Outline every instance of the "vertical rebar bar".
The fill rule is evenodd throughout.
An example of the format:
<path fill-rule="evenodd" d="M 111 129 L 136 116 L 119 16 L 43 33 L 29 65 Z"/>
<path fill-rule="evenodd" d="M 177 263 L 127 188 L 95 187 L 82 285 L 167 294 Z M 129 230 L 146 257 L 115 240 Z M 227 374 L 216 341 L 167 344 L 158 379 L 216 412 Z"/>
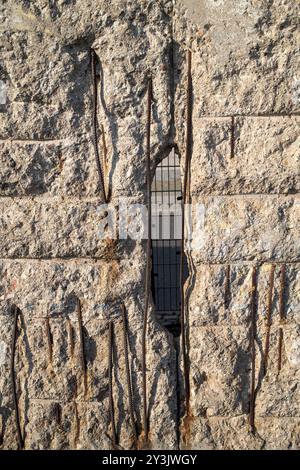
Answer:
<path fill-rule="evenodd" d="M 280 282 L 279 303 L 279 312 L 280 322 L 279 331 L 278 352 L 278 374 L 280 373 L 282 365 L 282 356 L 283 334 L 283 328 L 282 330 L 284 320 L 285 318 L 285 283 L 286 269 L 285 264 L 281 266 L 280 278 Z"/>
<path fill-rule="evenodd" d="M 147 237 L 146 268 L 145 291 L 145 302 L 142 337 L 142 372 L 143 394 L 143 425 L 146 442 L 148 439 L 148 416 L 147 393 L 147 387 L 146 358 L 147 350 L 146 345 L 147 329 L 148 313 L 151 284 L 151 238 L 152 234 L 151 227 L 151 220 L 152 216 L 151 205 L 151 156 L 150 151 L 151 139 L 151 117 L 152 95 L 153 92 L 152 87 L 152 80 L 151 76 L 148 80 L 147 95 L 147 113 L 146 136 L 146 183 L 148 218 Z"/>
<path fill-rule="evenodd" d="M 80 422 L 79 418 L 78 409 L 76 401 L 74 401 L 74 409 L 75 427 L 74 443 L 74 447 L 76 448 L 80 435 Z"/>
<path fill-rule="evenodd" d="M 225 309 L 228 309 L 230 302 L 230 278 L 231 274 L 230 265 L 227 265 L 225 269 L 225 280 L 224 299 L 224 303 Z"/>
<path fill-rule="evenodd" d="M 130 418 L 132 427 L 134 440 L 134 445 L 137 449 L 137 434 L 134 414 L 133 395 L 132 383 L 129 363 L 128 340 L 128 330 L 126 314 L 125 306 L 123 303 L 121 308 L 122 312 L 123 334 L 123 340 L 125 359 L 126 374 L 127 382 L 128 399 L 129 409 Z"/>
<path fill-rule="evenodd" d="M 269 286 L 267 303 L 266 320 L 266 331 L 265 346 L 263 358 L 264 362 L 264 375 L 265 375 L 267 371 L 268 361 L 269 350 L 270 336 L 271 322 L 272 306 L 273 299 L 274 279 L 275 265 L 272 265 L 271 267 L 269 279 Z"/>
<path fill-rule="evenodd" d="M 114 449 L 117 445 L 117 439 L 115 421 L 114 407 L 113 392 L 113 339 L 114 331 L 113 322 L 111 321 L 109 322 L 108 337 L 108 362 L 109 384 L 109 407 L 111 426 L 112 434 L 111 438 Z"/>
<path fill-rule="evenodd" d="M 68 335 L 70 347 L 70 356 L 73 357 L 74 353 L 74 335 L 72 323 L 71 323 L 70 319 L 67 319 L 68 329 Z"/>
<path fill-rule="evenodd" d="M 15 304 L 12 308 L 14 319 L 12 336 L 11 349 L 11 355 L 10 370 L 12 387 L 13 397 L 13 403 L 15 414 L 15 420 L 17 432 L 18 447 L 20 451 L 24 446 L 24 441 L 21 430 L 20 417 L 18 402 L 16 386 L 15 362 L 16 343 L 17 339 L 18 329 L 18 320 L 20 312 L 17 306 Z"/>
<path fill-rule="evenodd" d="M 230 157 L 231 159 L 234 158 L 235 150 L 235 119 L 233 115 L 231 118 L 231 131 L 230 148 Z"/>
<path fill-rule="evenodd" d="M 249 415 L 249 419 L 250 429 L 253 434 L 255 431 L 255 372 L 256 374 L 255 365 L 256 367 L 255 358 L 255 348 L 256 328 L 257 306 L 257 268 L 254 266 L 252 270 L 252 275 L 251 298 L 251 316 L 250 320 L 251 324 L 250 331 L 250 342 L 251 364 L 251 375 L 250 394 Z"/>
<path fill-rule="evenodd" d="M 108 202 L 106 192 L 104 180 L 103 170 L 101 164 L 98 146 L 98 142 L 97 125 L 98 124 L 97 117 L 98 102 L 97 87 L 96 63 L 97 57 L 95 51 L 91 48 L 91 67 L 93 90 L 93 112 L 92 127 L 93 133 L 92 137 L 94 149 L 96 163 L 100 185 L 100 189 L 102 193 L 104 202 L 106 203 Z"/>
<path fill-rule="evenodd" d="M 84 337 L 82 320 L 81 303 L 79 298 L 77 298 L 77 307 L 78 327 L 79 331 L 80 347 L 80 358 L 82 371 L 83 375 L 84 391 L 84 397 L 86 397 L 87 391 L 87 370 L 85 354 L 85 344 Z"/>
<path fill-rule="evenodd" d="M 46 318 L 46 333 L 48 348 L 49 360 L 50 364 L 52 364 L 53 354 L 53 347 L 52 343 L 53 343 L 51 330 L 50 325 L 50 320 L 48 316 Z"/>
<path fill-rule="evenodd" d="M 186 410 L 187 414 L 189 410 L 189 373 L 188 354 L 186 348 L 186 333 L 185 310 L 184 275 L 184 264 L 185 232 L 185 207 L 187 196 L 188 177 L 191 155 L 192 131 L 192 87 L 191 64 L 191 51 L 188 49 L 187 56 L 187 85 L 186 108 L 186 131 L 185 156 L 183 190 L 182 207 L 181 241 L 180 260 L 180 280 L 181 308 L 180 314 L 181 324 L 181 337 L 182 351 L 184 375 L 185 398 Z"/>

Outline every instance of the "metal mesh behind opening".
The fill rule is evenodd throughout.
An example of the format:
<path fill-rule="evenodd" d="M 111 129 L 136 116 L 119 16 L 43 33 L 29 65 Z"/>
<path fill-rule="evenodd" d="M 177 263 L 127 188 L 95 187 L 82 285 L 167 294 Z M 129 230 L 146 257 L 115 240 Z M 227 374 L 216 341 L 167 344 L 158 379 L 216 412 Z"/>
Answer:
<path fill-rule="evenodd" d="M 181 241 L 182 201 L 181 178 L 179 158 L 173 149 L 169 155 L 157 166 L 154 178 L 152 184 L 152 294 L 154 299 L 156 311 L 156 318 L 162 325 L 166 327 L 175 335 L 180 334 L 180 263 Z M 187 275 L 187 265 L 185 262 L 185 278 Z"/>

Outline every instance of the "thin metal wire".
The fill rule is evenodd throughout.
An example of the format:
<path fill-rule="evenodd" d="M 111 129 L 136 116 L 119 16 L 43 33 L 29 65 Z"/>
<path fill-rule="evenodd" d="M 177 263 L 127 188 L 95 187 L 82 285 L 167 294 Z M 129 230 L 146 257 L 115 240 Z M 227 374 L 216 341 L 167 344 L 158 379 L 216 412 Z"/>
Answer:
<path fill-rule="evenodd" d="M 189 374 L 188 353 L 186 349 L 186 333 L 185 314 L 184 275 L 184 251 L 185 245 L 184 241 L 185 235 L 185 207 L 187 196 L 187 192 L 188 174 L 191 156 L 192 128 L 192 87 L 191 64 L 191 51 L 188 49 L 187 56 L 187 86 L 186 109 L 186 130 L 185 155 L 184 178 L 183 187 L 182 210 L 181 240 L 180 263 L 180 282 L 181 304 L 181 311 L 180 315 L 181 323 L 181 339 L 183 360 L 184 378 L 185 393 L 186 413 L 189 411 L 189 396 L 190 392 L 189 381 Z"/>
<path fill-rule="evenodd" d="M 17 338 L 18 328 L 18 320 L 20 312 L 17 306 L 15 304 L 12 308 L 14 319 L 12 336 L 11 351 L 11 357 L 10 368 L 11 378 L 13 397 L 13 402 L 15 414 L 15 418 L 17 433 L 18 446 L 19 450 L 23 449 L 24 445 L 24 441 L 21 430 L 20 419 L 20 415 L 19 411 L 17 394 L 16 387 L 15 361 L 16 342 Z"/>
<path fill-rule="evenodd" d="M 78 325 L 79 329 L 80 349 L 80 354 L 81 366 L 83 374 L 84 392 L 84 397 L 86 397 L 87 391 L 87 370 L 85 354 L 85 344 L 83 331 L 82 316 L 81 307 L 81 303 L 79 298 L 77 298 L 77 309 Z"/>
<path fill-rule="evenodd" d="M 96 65 L 97 57 L 95 51 L 91 48 L 91 68 L 93 87 L 93 113 L 92 128 L 93 132 L 92 137 L 94 148 L 95 158 L 99 179 L 100 187 L 103 197 L 105 203 L 109 202 L 108 201 L 105 188 L 104 177 L 98 147 L 97 124 L 97 109 L 98 105 L 97 90 L 97 84 Z M 106 145 L 105 147 L 105 153 L 106 151 Z"/>
<path fill-rule="evenodd" d="M 257 268 L 254 266 L 252 270 L 252 275 L 251 298 L 251 314 L 250 341 L 251 363 L 251 377 L 250 394 L 249 419 L 250 429 L 253 434 L 255 431 L 255 371 L 256 373 L 255 366 L 256 366 L 255 359 L 255 349 L 256 327 L 257 305 Z"/>
<path fill-rule="evenodd" d="M 266 332 L 265 345 L 263 359 L 264 357 L 264 375 L 266 374 L 268 365 L 269 346 L 270 340 L 271 321 L 272 305 L 273 299 L 274 279 L 275 265 L 272 265 L 271 267 L 269 279 L 269 283 L 268 298 L 267 302 L 266 323 Z"/>
<path fill-rule="evenodd" d="M 108 337 L 108 361 L 109 383 L 109 407 L 111 426 L 111 430 L 112 434 L 111 437 L 113 448 L 116 448 L 117 444 L 117 438 L 115 422 L 114 406 L 113 391 L 113 339 L 114 331 L 113 322 L 111 321 L 109 322 Z"/>
<path fill-rule="evenodd" d="M 279 308 L 280 326 L 279 331 L 278 352 L 278 374 L 280 373 L 282 365 L 282 354 L 283 336 L 283 332 L 282 325 L 284 321 L 285 317 L 285 281 L 286 269 L 285 265 L 281 265 L 280 279 L 280 283 L 279 304 Z"/>
<path fill-rule="evenodd" d="M 151 157 L 150 153 L 151 123 L 152 88 L 152 78 L 150 77 L 148 81 L 147 94 L 147 113 L 146 136 L 146 177 L 147 193 L 148 215 L 147 251 L 145 289 L 145 302 L 142 337 L 142 371 L 143 393 L 143 425 L 146 442 L 148 439 L 148 425 L 149 427 L 148 419 L 147 390 L 146 356 L 147 352 L 146 345 L 147 328 L 148 314 L 151 284 L 151 221 L 152 217 L 151 204 L 151 163 L 150 159 Z"/>
<path fill-rule="evenodd" d="M 132 427 L 134 439 L 134 445 L 137 449 L 137 441 L 138 441 L 136 428 L 134 412 L 133 397 L 133 393 L 132 382 L 129 364 L 128 341 L 128 328 L 126 314 L 125 306 L 123 303 L 121 308 L 122 312 L 123 334 L 123 340 L 125 359 L 126 374 L 127 382 L 128 399 L 129 407 L 129 411 Z"/>

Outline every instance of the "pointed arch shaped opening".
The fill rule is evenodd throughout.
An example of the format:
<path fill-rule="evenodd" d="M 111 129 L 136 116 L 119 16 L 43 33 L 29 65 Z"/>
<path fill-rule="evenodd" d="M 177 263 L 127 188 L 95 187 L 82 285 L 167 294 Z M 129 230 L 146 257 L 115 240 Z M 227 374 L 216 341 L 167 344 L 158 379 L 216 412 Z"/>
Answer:
<path fill-rule="evenodd" d="M 179 155 L 176 148 L 172 148 L 171 152 L 158 164 L 152 182 L 151 190 L 152 210 L 152 215 L 151 219 L 152 229 L 152 294 L 155 306 L 155 314 L 157 321 L 165 327 L 175 336 L 179 336 L 181 331 L 180 324 L 180 310 L 181 306 L 180 283 L 180 265 L 181 243 L 182 217 L 182 197 L 181 176 Z M 184 256 L 184 279 L 188 278 L 188 266 L 186 258 Z"/>

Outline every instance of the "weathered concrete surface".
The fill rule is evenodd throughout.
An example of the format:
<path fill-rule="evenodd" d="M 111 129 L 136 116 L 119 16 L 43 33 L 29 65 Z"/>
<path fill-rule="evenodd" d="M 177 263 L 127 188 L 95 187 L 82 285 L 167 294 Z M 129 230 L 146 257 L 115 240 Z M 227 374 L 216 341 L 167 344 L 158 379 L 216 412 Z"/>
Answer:
<path fill-rule="evenodd" d="M 300 6 L 291 0 L 271 3 L 267 0 L 252 1 L 244 0 L 237 2 L 230 0 L 181 0 L 177 9 L 179 21 L 175 23 L 176 39 L 188 43 L 192 37 L 193 63 L 194 103 L 197 115 L 225 116 L 235 114 L 250 115 L 281 113 L 288 114 L 299 111 L 299 81 L 297 59 L 299 44 L 296 32 Z"/>
<path fill-rule="evenodd" d="M 194 137 L 194 145 L 195 151 L 191 164 L 191 171 L 193 175 L 191 182 L 191 194 L 243 194 L 284 193 L 299 192 L 300 178 L 300 147 L 299 130 L 300 120 L 298 116 L 288 117 L 269 117 L 203 118 L 195 116 L 193 120 L 193 126 L 196 131 Z"/>
<path fill-rule="evenodd" d="M 197 433 L 202 429 L 204 434 L 202 446 L 209 448 L 253 448 L 277 448 L 281 426 L 287 425 L 287 434 L 278 448 L 297 448 L 299 437 L 297 430 L 294 440 L 290 429 L 299 428 L 299 366 L 300 362 L 299 323 L 300 308 L 299 299 L 299 265 L 291 264 L 286 265 L 285 318 L 284 323 L 280 321 L 279 311 L 280 305 L 280 264 L 275 266 L 271 319 L 271 330 L 267 374 L 263 375 L 263 363 L 267 326 L 267 313 L 271 264 L 264 264 L 259 268 L 257 286 L 258 286 L 256 354 L 256 436 L 251 437 L 246 417 L 249 405 L 251 358 L 249 352 L 250 342 L 252 270 L 252 264 L 231 264 L 230 269 L 230 293 L 226 292 L 227 265 L 201 265 L 197 272 L 196 282 L 190 298 L 190 328 L 189 332 L 191 369 L 191 409 L 192 417 L 190 446 L 197 445 Z M 278 374 L 278 352 L 279 330 L 282 326 L 284 342 L 281 370 Z M 234 429 L 233 422 L 239 427 L 239 439 Z M 217 433 L 217 438 L 211 437 L 210 432 Z"/>
<path fill-rule="evenodd" d="M 192 254 L 195 262 L 226 262 L 242 260 L 248 260 L 267 261 L 271 259 L 288 261 L 299 260 L 300 236 L 299 232 L 300 220 L 300 200 L 298 196 L 287 196 L 267 195 L 262 197 L 247 195 L 245 196 L 218 196 L 196 197 L 192 200 L 196 205 L 192 213 L 192 238 L 191 242 Z"/>
<path fill-rule="evenodd" d="M 1 315 L 0 319 L 1 369 L 0 389 L 2 398 L 1 413 L 5 416 L 13 416 L 11 397 L 11 378 L 9 370 L 9 360 L 11 352 L 12 318 L 9 306 L 15 302 L 22 312 L 17 343 L 17 371 L 20 396 L 21 421 L 26 431 L 26 448 L 110 448 L 110 424 L 108 402 L 108 321 L 113 319 L 115 327 L 115 349 L 114 392 L 116 411 L 116 419 L 121 446 L 128 448 L 132 447 L 132 430 L 129 418 L 123 342 L 123 328 L 121 318 L 121 299 L 126 306 L 129 329 L 129 340 L 130 362 L 133 378 L 134 403 L 138 429 L 141 429 L 141 332 L 143 291 L 140 287 L 141 275 L 130 258 L 124 258 L 119 263 L 75 260 L 65 261 L 5 261 L 1 263 Z M 158 325 L 150 324 L 148 351 L 150 396 L 160 395 L 163 399 L 149 402 L 150 413 L 156 424 L 151 431 L 151 438 L 155 447 L 176 446 L 176 438 L 174 417 L 176 408 L 174 365 L 175 359 L 170 351 L 170 340 L 167 335 Z M 83 374 L 80 358 L 80 345 L 76 298 L 81 302 L 87 372 L 87 385 L 85 394 Z M 14 416 L 5 427 L 4 437 L 8 447 L 16 447 Z M 47 420 L 53 421 L 54 405 L 61 407 L 61 425 L 47 427 Z M 74 409 L 77 403 L 80 434 L 75 445 L 72 430 L 75 422 Z M 52 339 L 52 360 L 50 355 L 46 318 L 48 317 Z M 138 249 L 134 254 L 137 266 L 144 264 Z"/>
<path fill-rule="evenodd" d="M 186 49 L 191 48 L 193 92 L 192 127 L 193 140 L 189 187 L 191 202 L 202 206 L 200 216 L 193 222 L 200 232 L 188 252 L 190 278 L 187 284 L 187 334 L 189 350 L 191 396 L 189 419 L 177 421 L 183 413 L 182 363 L 178 372 L 172 336 L 155 322 L 150 310 L 147 341 L 148 398 L 150 419 L 150 447 L 168 449 L 184 448 L 203 449 L 296 449 L 300 446 L 299 373 L 300 350 L 299 203 L 299 78 L 297 74 L 297 2 L 206 0 L 113 2 L 109 0 L 58 2 L 10 0 L 2 4 L 0 83 L 0 445 L 3 450 L 18 448 L 9 367 L 13 321 L 11 306 L 16 303 L 21 312 L 16 349 L 17 386 L 21 424 L 26 449 L 106 449 L 112 447 L 108 397 L 108 320 L 115 325 L 115 361 L 113 380 L 116 420 L 120 447 L 126 449 L 133 447 L 133 434 L 129 416 L 120 307 L 125 303 L 129 330 L 129 358 L 133 381 L 134 409 L 140 447 L 144 446 L 142 423 L 142 377 L 141 372 L 145 266 L 145 245 L 137 241 L 100 239 L 99 230 L 104 217 L 91 137 L 92 113 L 92 86 L 90 70 L 90 47 L 94 48 L 100 61 L 97 67 L 99 90 L 99 152 L 104 164 L 104 179 L 118 214 L 119 198 L 126 195 L 135 203 L 145 202 L 146 92 L 150 74 L 153 81 L 151 140 L 152 169 L 166 154 L 174 143 L 179 149 L 183 169 L 186 123 Z M 256 320 L 256 433 L 250 433 L 248 417 L 251 358 L 249 346 L 252 266 L 258 265 L 258 302 Z M 262 372 L 271 263 L 276 264 L 272 302 L 269 361 L 266 376 Z M 84 388 L 76 298 L 81 300 L 88 382 Z M 280 269 L 286 263 L 283 322 L 279 320 Z M 282 368 L 278 374 L 278 340 L 280 327 L 283 332 Z M 53 340 L 49 344 L 47 320 Z M 229 293 L 225 293 L 229 271 Z"/>
<path fill-rule="evenodd" d="M 176 3 L 173 30 L 177 51 L 174 78 L 176 84 L 175 99 L 176 142 L 181 155 L 185 157 L 187 68 L 186 49 L 190 48 L 192 60 L 192 143 L 189 182 L 189 203 L 199 205 L 198 211 L 193 207 L 192 236 L 188 253 L 190 278 L 186 285 L 187 299 L 187 337 L 189 348 L 191 397 L 189 418 L 181 423 L 181 445 L 186 448 L 211 449 L 295 449 L 299 447 L 299 310 L 299 167 L 299 80 L 297 68 L 298 41 L 295 33 L 299 6 L 290 1 L 285 2 L 212 0 L 184 0 Z M 249 423 L 250 386 L 252 363 L 250 343 L 252 278 L 253 265 L 258 268 L 255 352 L 255 433 L 251 435 Z M 263 375 L 263 361 L 267 331 L 266 320 L 270 287 L 271 262 L 276 265 L 271 305 L 271 320 L 269 359 L 267 373 Z M 280 274 L 282 263 L 287 263 L 283 299 L 285 320 L 279 319 L 281 289 Z M 282 365 L 278 374 L 279 336 L 280 328 L 283 332 Z"/>

